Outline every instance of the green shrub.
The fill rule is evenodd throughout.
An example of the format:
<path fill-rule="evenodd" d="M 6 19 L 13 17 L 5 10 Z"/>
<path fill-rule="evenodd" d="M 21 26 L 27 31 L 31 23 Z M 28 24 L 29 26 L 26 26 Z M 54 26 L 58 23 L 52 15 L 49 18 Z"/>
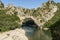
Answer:
<path fill-rule="evenodd" d="M 20 28 L 21 26 L 20 24 L 17 23 L 17 22 L 20 22 L 20 20 L 19 17 L 16 16 L 16 15 L 9 15 L 9 14 L 5 14 L 5 11 L 0 11 L 0 32 L 8 31 L 8 30 L 13 30 L 17 28 Z M 16 22 L 17 21 L 17 22 Z"/>
<path fill-rule="evenodd" d="M 59 7 L 60 3 L 59 5 L 57 5 L 59 8 L 59 10 L 56 12 L 54 17 L 52 17 L 52 19 L 45 23 L 43 27 L 52 27 L 50 26 L 57 22 L 60 18 L 60 6 Z"/>

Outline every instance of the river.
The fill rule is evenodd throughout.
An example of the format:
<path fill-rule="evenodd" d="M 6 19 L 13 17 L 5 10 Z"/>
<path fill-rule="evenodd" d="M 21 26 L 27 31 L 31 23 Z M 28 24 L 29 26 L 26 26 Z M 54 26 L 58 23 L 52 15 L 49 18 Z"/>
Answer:
<path fill-rule="evenodd" d="M 52 40 L 51 33 L 51 31 L 49 30 L 38 29 L 41 28 L 34 22 L 35 21 L 31 19 L 29 20 L 25 22 L 24 21 L 22 25 L 24 30 L 26 30 L 26 33 L 25 33 L 29 40 Z"/>
<path fill-rule="evenodd" d="M 52 40 L 51 34 L 50 30 L 45 30 L 47 31 L 39 29 L 35 29 L 28 27 L 23 27 L 24 30 L 26 30 L 26 36 L 27 36 L 29 40 Z"/>

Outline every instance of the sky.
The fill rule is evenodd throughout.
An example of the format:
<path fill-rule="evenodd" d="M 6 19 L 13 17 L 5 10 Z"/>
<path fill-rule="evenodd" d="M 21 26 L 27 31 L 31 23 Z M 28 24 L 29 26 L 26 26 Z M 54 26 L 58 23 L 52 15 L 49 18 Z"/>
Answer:
<path fill-rule="evenodd" d="M 27 8 L 36 8 L 41 6 L 42 4 L 43 3 L 49 1 L 47 0 L 1 0 L 4 4 L 6 6 L 9 4 L 13 4 L 15 6 L 19 7 L 19 6 Z M 53 0 L 56 2 L 60 2 L 60 0 Z"/>

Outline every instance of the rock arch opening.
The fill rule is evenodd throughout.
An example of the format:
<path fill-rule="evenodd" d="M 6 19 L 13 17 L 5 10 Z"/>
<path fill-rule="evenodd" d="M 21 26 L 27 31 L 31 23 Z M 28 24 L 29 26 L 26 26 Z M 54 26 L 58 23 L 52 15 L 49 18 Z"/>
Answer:
<path fill-rule="evenodd" d="M 34 28 L 38 28 L 38 26 L 34 21 L 32 18 L 28 18 L 24 19 L 24 21 L 22 23 L 22 27 L 29 27 Z"/>

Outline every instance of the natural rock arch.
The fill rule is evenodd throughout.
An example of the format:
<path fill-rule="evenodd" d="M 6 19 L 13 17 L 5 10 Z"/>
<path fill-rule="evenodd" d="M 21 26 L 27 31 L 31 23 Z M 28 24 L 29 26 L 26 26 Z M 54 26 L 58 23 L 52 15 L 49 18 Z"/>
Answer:
<path fill-rule="evenodd" d="M 38 28 L 38 26 L 34 21 L 32 18 L 25 18 L 23 22 L 22 21 L 22 26 L 24 26 L 34 28 Z"/>

